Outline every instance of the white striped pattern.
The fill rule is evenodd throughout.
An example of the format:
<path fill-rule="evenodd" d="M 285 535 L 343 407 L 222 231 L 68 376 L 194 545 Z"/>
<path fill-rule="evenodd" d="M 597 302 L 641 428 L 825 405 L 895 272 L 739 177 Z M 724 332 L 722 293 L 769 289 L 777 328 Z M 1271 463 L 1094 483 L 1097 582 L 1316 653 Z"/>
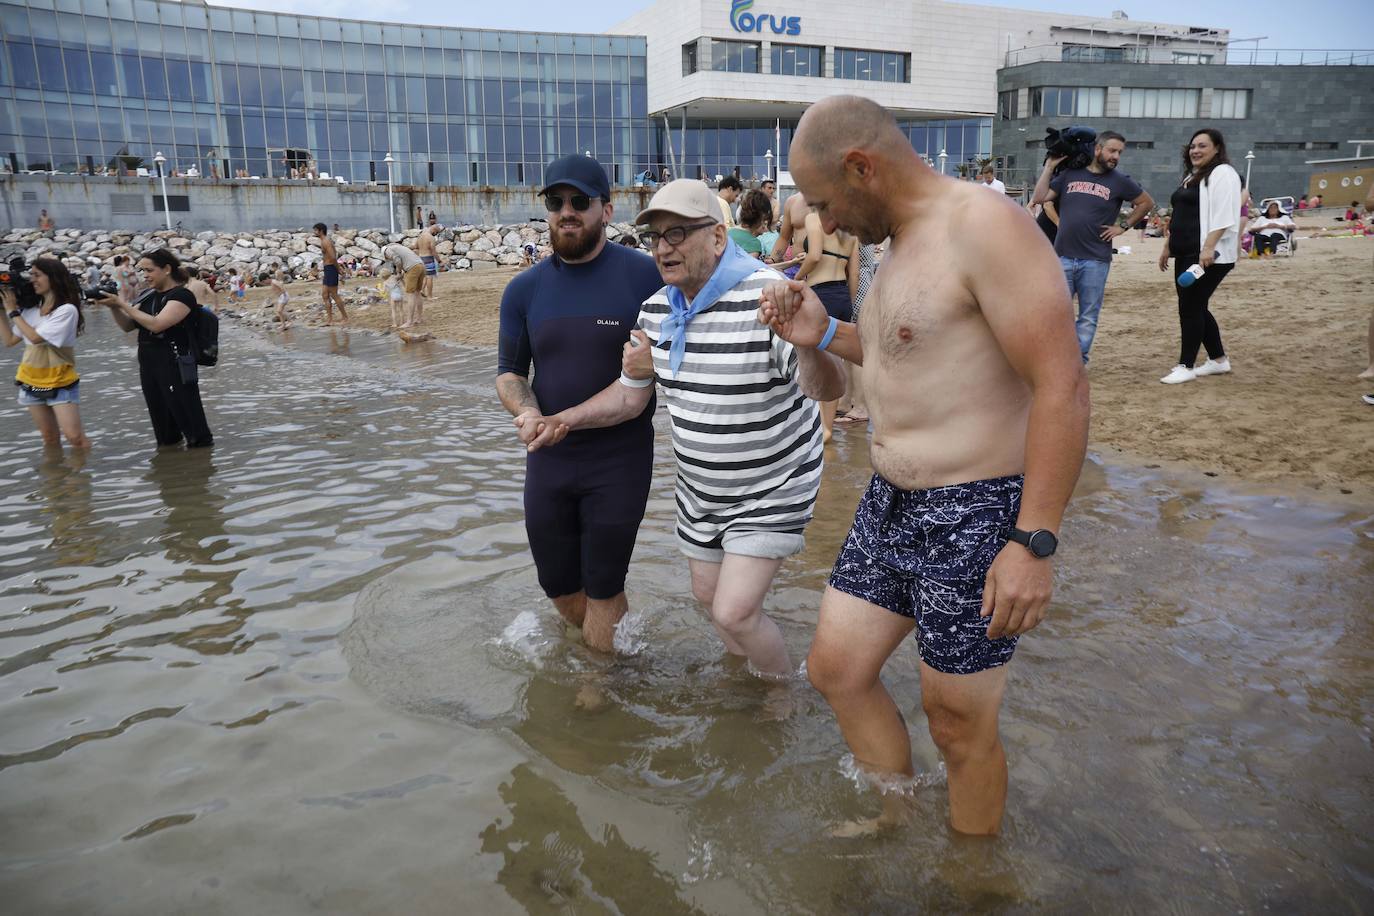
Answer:
<path fill-rule="evenodd" d="M 801 531 L 811 518 L 821 476 L 823 444 L 817 404 L 804 396 L 796 383 L 797 357 L 794 347 L 757 322 L 758 297 L 763 286 L 781 276 L 765 266 L 744 279 L 707 310 L 694 317 L 686 330 L 687 353 L 677 375 L 670 371 L 668 350 L 658 347 L 662 322 L 670 313 L 665 287 L 645 302 L 638 322 L 652 343 L 657 380 L 670 414 L 678 472 L 676 493 L 679 537 L 701 546 L 719 547 L 720 536 L 727 530 Z"/>

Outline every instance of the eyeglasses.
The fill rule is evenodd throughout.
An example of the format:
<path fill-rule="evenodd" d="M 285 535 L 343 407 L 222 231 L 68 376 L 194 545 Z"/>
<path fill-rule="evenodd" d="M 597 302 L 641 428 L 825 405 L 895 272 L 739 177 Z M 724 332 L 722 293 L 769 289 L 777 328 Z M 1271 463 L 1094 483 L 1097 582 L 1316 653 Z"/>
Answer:
<path fill-rule="evenodd" d="M 550 212 L 557 212 L 563 209 L 565 201 L 570 201 L 574 210 L 578 212 L 584 212 L 591 206 L 592 198 L 584 194 L 572 194 L 570 199 L 558 194 L 549 193 L 545 195 L 545 201 L 546 209 Z"/>
<path fill-rule="evenodd" d="M 642 245 L 651 250 L 656 247 L 660 239 L 666 241 L 670 246 L 675 247 L 683 243 L 690 232 L 719 225 L 713 221 L 683 226 L 676 226 L 660 232 L 650 230 L 640 233 L 638 237 Z"/>

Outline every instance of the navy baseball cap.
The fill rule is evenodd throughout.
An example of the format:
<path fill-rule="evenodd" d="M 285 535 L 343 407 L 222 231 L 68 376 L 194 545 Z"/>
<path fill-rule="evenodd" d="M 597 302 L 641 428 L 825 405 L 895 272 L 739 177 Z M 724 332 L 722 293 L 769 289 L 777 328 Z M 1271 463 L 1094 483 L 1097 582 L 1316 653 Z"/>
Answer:
<path fill-rule="evenodd" d="M 568 185 L 590 196 L 606 200 L 611 197 L 608 179 L 604 167 L 594 158 L 578 154 L 573 154 L 556 159 L 545 168 L 545 186 L 538 192 L 541 196 L 557 185 Z"/>

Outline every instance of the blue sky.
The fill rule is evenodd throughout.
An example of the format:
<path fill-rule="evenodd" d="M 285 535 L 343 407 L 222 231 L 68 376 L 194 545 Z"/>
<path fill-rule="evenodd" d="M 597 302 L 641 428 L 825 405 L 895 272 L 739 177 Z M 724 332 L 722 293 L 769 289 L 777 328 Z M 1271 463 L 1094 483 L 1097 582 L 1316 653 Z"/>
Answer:
<path fill-rule="evenodd" d="M 1134 0 L 1007 0 L 989 5 L 1064 12 L 1084 16 L 1108 16 L 1113 9 L 1121 9 L 1134 19 L 1231 29 L 1233 39 L 1268 36 L 1258 44 L 1263 48 L 1374 49 L 1374 13 L 1368 0 L 1234 0 L 1225 3 L 1202 0 L 1153 0 L 1147 3 Z M 651 4 L 650 0 L 593 0 L 587 3 L 564 0 L 519 0 L 513 3 L 500 2 L 436 4 L 419 0 L 392 0 L 385 4 L 351 8 L 334 0 L 237 0 L 213 4 L 330 16 L 345 16 L 354 11 L 369 19 L 380 10 L 393 22 L 542 31 L 601 32 Z"/>

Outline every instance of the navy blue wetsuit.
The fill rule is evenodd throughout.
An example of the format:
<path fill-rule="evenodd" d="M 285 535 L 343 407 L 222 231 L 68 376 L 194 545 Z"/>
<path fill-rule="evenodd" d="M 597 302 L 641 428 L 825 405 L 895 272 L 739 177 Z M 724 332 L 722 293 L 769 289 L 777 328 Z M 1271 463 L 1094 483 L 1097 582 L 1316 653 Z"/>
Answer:
<path fill-rule="evenodd" d="M 528 455 L 525 488 L 526 527 L 541 586 L 550 598 L 585 591 L 589 599 L 606 600 L 622 592 L 639 525 L 643 517 L 651 480 L 654 401 L 638 417 L 614 427 L 573 431 L 559 444 Z M 501 300 L 498 372 L 528 376 L 532 362 L 536 368 L 532 388 L 543 414 L 551 415 L 590 399 L 620 377 L 622 348 L 637 323 L 642 302 L 664 285 L 652 258 L 609 241 L 593 262 L 568 265 L 553 255 L 512 279 Z"/>

